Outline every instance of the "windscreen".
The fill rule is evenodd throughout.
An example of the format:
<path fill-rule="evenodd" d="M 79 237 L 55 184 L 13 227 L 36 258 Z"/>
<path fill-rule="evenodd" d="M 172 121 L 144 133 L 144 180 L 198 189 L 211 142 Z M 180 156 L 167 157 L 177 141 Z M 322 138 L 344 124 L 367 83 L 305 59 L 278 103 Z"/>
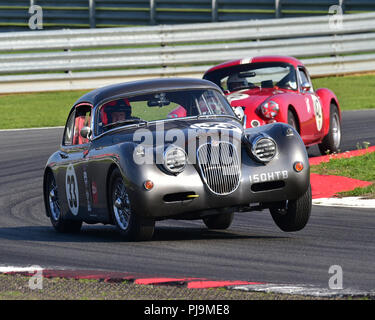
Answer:
<path fill-rule="evenodd" d="M 144 121 L 152 121 L 203 115 L 224 115 L 235 116 L 228 102 L 224 96 L 215 90 L 207 89 L 202 90 L 185 90 L 156 92 L 145 94 L 126 97 L 110 101 L 102 105 L 99 110 L 98 123 L 98 135 L 114 127 L 137 123 Z"/>
<path fill-rule="evenodd" d="M 297 90 L 296 72 L 293 66 L 285 63 L 256 63 L 252 64 L 242 65 L 216 70 L 204 76 L 204 78 L 213 82 L 220 86 L 223 90 L 231 92 L 246 89 L 269 88 L 274 88 L 276 87 L 286 89 Z"/>

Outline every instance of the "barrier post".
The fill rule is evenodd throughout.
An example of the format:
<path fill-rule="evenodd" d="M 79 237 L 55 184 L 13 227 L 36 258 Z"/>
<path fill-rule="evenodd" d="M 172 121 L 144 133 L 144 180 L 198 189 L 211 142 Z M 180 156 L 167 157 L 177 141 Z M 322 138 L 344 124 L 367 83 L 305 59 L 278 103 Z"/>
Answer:
<path fill-rule="evenodd" d="M 89 18 L 90 28 L 96 28 L 96 13 L 95 4 L 95 0 L 89 0 Z"/>
<path fill-rule="evenodd" d="M 339 6 L 341 6 L 342 12 L 344 15 L 345 11 L 345 0 L 339 0 Z"/>
<path fill-rule="evenodd" d="M 281 18 L 281 0 L 275 0 L 275 18 Z"/>
<path fill-rule="evenodd" d="M 212 12 L 211 18 L 212 22 L 214 22 L 218 21 L 218 5 L 217 0 L 212 0 L 211 12 Z"/>
<path fill-rule="evenodd" d="M 151 25 L 155 25 L 156 23 L 156 11 L 155 0 L 150 0 L 150 23 Z"/>

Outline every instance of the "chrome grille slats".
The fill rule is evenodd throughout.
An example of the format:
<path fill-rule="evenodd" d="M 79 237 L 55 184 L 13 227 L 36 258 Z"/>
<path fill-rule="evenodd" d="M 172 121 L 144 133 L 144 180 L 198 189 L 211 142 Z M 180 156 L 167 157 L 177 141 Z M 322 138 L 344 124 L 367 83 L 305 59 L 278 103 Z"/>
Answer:
<path fill-rule="evenodd" d="M 201 173 L 203 179 L 207 186 L 213 193 L 221 195 L 229 194 L 235 191 L 239 185 L 241 172 L 240 167 L 240 158 L 236 147 L 232 143 L 221 141 L 216 143 L 205 143 L 200 146 L 197 151 L 197 160 Z"/>

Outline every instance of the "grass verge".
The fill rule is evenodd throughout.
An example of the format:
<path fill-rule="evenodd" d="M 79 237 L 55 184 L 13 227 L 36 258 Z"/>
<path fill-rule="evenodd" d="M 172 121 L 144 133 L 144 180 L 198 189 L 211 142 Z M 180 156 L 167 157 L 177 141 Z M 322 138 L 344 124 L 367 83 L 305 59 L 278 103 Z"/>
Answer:
<path fill-rule="evenodd" d="M 343 76 L 333 77 L 317 78 L 312 80 L 315 89 L 322 88 L 328 88 L 333 91 L 336 95 L 340 104 L 341 109 L 344 110 L 372 109 L 375 108 L 375 92 L 373 88 L 375 87 L 375 74 L 369 74 L 367 75 L 363 75 Z"/>
<path fill-rule="evenodd" d="M 25 128 L 37 127 L 60 126 L 65 125 L 66 119 L 69 111 L 73 103 L 82 95 L 88 91 L 63 91 L 61 92 L 48 92 L 21 94 L 12 94 L 0 95 L 0 129 Z M 359 109 L 368 109 L 375 108 L 375 92 L 373 89 L 375 86 L 375 75 L 364 75 L 360 76 L 331 77 L 314 79 L 313 82 L 315 89 L 325 87 L 331 89 L 338 97 L 342 110 Z"/>
<path fill-rule="evenodd" d="M 348 158 L 336 159 L 332 159 L 328 162 L 319 164 L 320 165 L 311 166 L 311 172 L 323 175 L 331 175 L 342 176 L 360 180 L 372 182 L 372 185 L 364 188 L 357 188 L 351 191 L 341 192 L 337 195 L 342 196 L 360 196 L 366 198 L 370 198 L 375 199 L 375 152 L 371 152 L 364 155 Z"/>
<path fill-rule="evenodd" d="M 66 92 L 48 92 L 21 94 L 5 95 L 0 95 L 0 112 L 2 116 L 0 118 L 0 129 L 44 127 L 64 126 L 71 107 L 78 98 L 87 91 L 68 91 Z"/>
<path fill-rule="evenodd" d="M 81 280 L 57 278 L 43 278 L 42 289 L 38 289 L 30 290 L 29 285 L 30 277 L 26 277 L 21 275 L 10 275 L 0 274 L 0 300 L 154 300 L 262 300 L 350 300 L 354 299 L 367 300 L 369 297 L 343 297 L 337 296 L 330 298 L 285 294 L 281 294 L 260 292 L 248 292 L 240 290 L 228 290 L 224 288 L 200 289 L 191 289 L 181 286 L 174 286 L 160 285 L 156 286 L 148 285 L 137 285 L 128 281 L 111 283 L 95 280 Z"/>

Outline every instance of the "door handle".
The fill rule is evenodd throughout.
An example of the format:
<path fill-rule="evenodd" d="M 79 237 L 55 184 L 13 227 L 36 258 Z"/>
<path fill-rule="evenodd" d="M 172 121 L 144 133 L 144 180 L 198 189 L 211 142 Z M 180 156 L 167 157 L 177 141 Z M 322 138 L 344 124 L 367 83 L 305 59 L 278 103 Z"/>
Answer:
<path fill-rule="evenodd" d="M 66 159 L 68 158 L 68 155 L 64 153 L 60 152 L 59 154 L 61 158 Z"/>

